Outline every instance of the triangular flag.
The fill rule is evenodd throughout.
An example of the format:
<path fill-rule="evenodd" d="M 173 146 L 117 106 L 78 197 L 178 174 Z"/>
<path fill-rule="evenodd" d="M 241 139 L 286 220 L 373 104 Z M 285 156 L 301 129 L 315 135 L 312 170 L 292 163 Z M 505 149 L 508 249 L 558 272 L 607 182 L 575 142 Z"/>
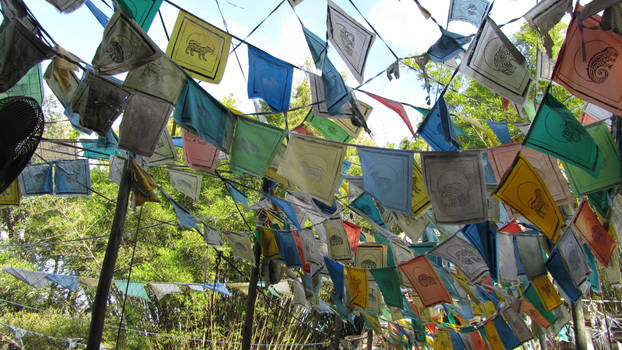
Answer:
<path fill-rule="evenodd" d="M 418 128 L 417 133 L 421 135 L 431 148 L 436 151 L 450 151 L 457 150 L 460 146 L 450 117 L 443 96 L 441 95 L 430 112 L 426 116 Z"/>
<path fill-rule="evenodd" d="M 415 133 L 402 103 L 384 98 L 370 93 L 366 92 L 366 94 L 378 101 L 390 109 L 397 113 L 404 122 L 410 131 L 414 138 L 416 137 Z"/>

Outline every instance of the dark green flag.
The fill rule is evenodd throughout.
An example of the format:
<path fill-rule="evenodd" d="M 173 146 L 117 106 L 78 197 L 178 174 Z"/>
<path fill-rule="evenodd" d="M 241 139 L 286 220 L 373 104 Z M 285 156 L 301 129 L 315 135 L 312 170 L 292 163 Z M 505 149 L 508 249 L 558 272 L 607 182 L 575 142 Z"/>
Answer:
<path fill-rule="evenodd" d="M 43 94 L 41 72 L 41 64 L 37 64 L 27 72 L 12 88 L 5 92 L 0 94 L 0 99 L 12 96 L 22 96 L 31 97 L 36 100 L 41 105 L 43 101 Z"/>
<path fill-rule="evenodd" d="M 401 309 L 403 307 L 402 294 L 401 294 L 399 277 L 395 266 L 388 266 L 390 267 L 378 268 L 373 268 L 369 270 L 373 276 L 383 296 L 384 300 L 387 305 L 397 307 Z"/>
<path fill-rule="evenodd" d="M 603 159 L 601 170 L 597 177 L 593 177 L 581 168 L 564 161 L 564 167 L 568 176 L 569 181 L 576 194 L 581 195 L 605 189 L 619 185 L 622 180 L 620 166 L 620 157 L 617 148 L 609 131 L 606 125 L 602 122 L 592 124 L 585 127 L 588 133 L 593 137 L 601 151 Z"/>
<path fill-rule="evenodd" d="M 524 141 L 524 145 L 539 151 L 553 156 L 583 169 L 595 178 L 599 175 L 603 156 L 596 142 L 568 109 L 551 95 L 547 93 L 544 97 L 535 119 Z"/>
<path fill-rule="evenodd" d="M 261 178 L 265 173 L 279 149 L 285 135 L 285 131 L 277 127 L 248 118 L 244 117 L 239 117 L 235 131 L 231 154 L 231 161 L 230 166 L 233 171 L 247 173 Z"/>

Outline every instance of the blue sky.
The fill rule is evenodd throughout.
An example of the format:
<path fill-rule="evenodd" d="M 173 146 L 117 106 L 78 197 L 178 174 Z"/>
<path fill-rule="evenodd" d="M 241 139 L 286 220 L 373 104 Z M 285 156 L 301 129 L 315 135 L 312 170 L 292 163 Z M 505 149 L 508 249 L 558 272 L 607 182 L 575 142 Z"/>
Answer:
<path fill-rule="evenodd" d="M 357 0 L 353 2 L 399 57 L 422 53 L 441 36 L 438 27 L 430 20 L 425 20 L 412 0 L 391 0 L 363 1 Z M 89 63 L 102 39 L 103 28 L 84 5 L 70 14 L 62 14 L 44 0 L 24 0 L 43 26 L 60 45 Z M 289 4 L 286 2 L 246 40 L 252 44 L 276 57 L 301 67 L 310 55 L 299 22 Z M 218 0 L 230 32 L 238 37 L 245 38 L 252 28 L 279 4 L 281 0 Z M 422 85 L 415 72 L 401 68 L 401 79 L 389 81 L 384 74 L 362 88 L 384 97 L 425 107 L 425 96 Z M 410 134 L 402 121 L 395 113 L 361 93 L 356 93 L 359 99 L 372 105 L 374 109 L 368 122 L 379 147 L 388 142 L 396 143 Z M 239 101 L 238 105 L 243 112 L 253 112 L 252 101 L 247 98 L 246 83 L 234 55 L 230 55 L 225 74 L 220 84 L 200 84 L 210 93 L 218 98 L 231 94 Z M 321 37 L 325 37 L 326 27 L 326 0 L 305 0 L 294 9 L 305 26 Z M 215 0 L 176 0 L 175 3 L 217 27 L 225 29 Z M 490 16 L 499 24 L 520 16 L 536 4 L 536 0 L 497 0 Z M 376 38 L 369 55 L 365 71 L 365 78 L 371 77 L 391 64 L 396 60 L 380 39 Z M 422 3 L 442 25 L 446 24 L 449 0 L 421 0 Z M 167 42 L 160 20 L 157 15 L 148 33 L 162 49 L 166 50 Z M 328 55 L 337 68 L 347 74 L 346 82 L 350 87 L 358 84 L 335 50 L 331 48 Z M 170 34 L 179 10 L 164 1 L 161 8 L 166 27 Z M 348 0 L 334 0 L 344 11 L 367 27 L 365 22 Z M 463 34 L 471 34 L 477 29 L 468 23 L 452 22 L 448 29 Z M 246 45 L 241 45 L 236 51 L 246 76 L 248 68 Z M 421 115 L 407 107 L 411 122 L 415 128 L 421 119 Z M 524 20 L 502 28 L 508 37 L 517 30 Z M 113 13 L 101 0 L 92 0 L 94 4 L 109 16 Z M 294 87 L 304 78 L 302 72 L 295 70 Z"/>

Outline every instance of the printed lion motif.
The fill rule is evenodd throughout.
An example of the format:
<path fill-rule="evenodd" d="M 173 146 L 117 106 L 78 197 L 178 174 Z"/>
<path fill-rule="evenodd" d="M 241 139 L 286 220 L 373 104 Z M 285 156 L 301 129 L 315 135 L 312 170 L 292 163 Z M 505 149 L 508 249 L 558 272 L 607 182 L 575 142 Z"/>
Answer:
<path fill-rule="evenodd" d="M 603 83 L 608 77 L 609 71 L 613 66 L 619 54 L 617 50 L 613 47 L 609 46 L 598 52 L 592 56 L 589 60 L 587 67 L 587 73 L 590 80 L 596 83 Z"/>
<path fill-rule="evenodd" d="M 509 49 L 505 46 L 501 46 L 494 55 L 493 62 L 494 67 L 493 68 L 507 75 L 511 75 L 515 73 L 516 67 L 512 63 L 513 58 L 511 53 Z"/>
<path fill-rule="evenodd" d="M 347 31 L 345 27 L 341 25 L 338 25 L 339 36 L 340 40 L 344 46 L 343 47 L 347 54 L 350 56 L 353 54 L 353 51 L 355 43 L 355 38 L 353 34 L 348 31 Z"/>
<path fill-rule="evenodd" d="M 548 207 L 547 206 L 543 199 L 543 194 L 541 189 L 535 189 L 533 196 L 529 199 L 527 204 L 530 208 L 536 212 L 536 214 L 542 218 L 546 215 L 546 211 L 544 210 Z"/>

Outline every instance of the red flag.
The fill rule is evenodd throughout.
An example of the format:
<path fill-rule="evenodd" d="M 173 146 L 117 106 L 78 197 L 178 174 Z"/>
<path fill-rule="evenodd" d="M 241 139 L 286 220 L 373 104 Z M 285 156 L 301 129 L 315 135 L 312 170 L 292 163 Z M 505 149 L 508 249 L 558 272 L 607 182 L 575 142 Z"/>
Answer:
<path fill-rule="evenodd" d="M 402 103 L 387 99 L 370 93 L 366 93 L 366 94 L 380 102 L 397 113 L 402 119 L 407 126 L 413 136 L 416 137 L 415 133 L 410 122 L 407 114 L 404 108 Z"/>
<path fill-rule="evenodd" d="M 612 254 L 616 246 L 616 242 L 611 237 L 606 230 L 601 224 L 587 203 L 586 199 L 584 197 L 572 221 L 572 224 L 585 241 L 601 264 L 606 267 L 609 263 Z"/>
<path fill-rule="evenodd" d="M 358 249 L 358 244 L 359 242 L 362 229 L 361 227 L 353 223 L 347 221 L 343 221 L 343 223 L 348 239 L 351 249 L 353 253 L 356 253 Z"/>
<path fill-rule="evenodd" d="M 294 129 L 291 131 L 301 134 L 311 136 L 315 136 L 312 132 L 305 127 L 304 124 L 301 124 Z"/>
<path fill-rule="evenodd" d="M 622 36 L 610 31 L 604 31 L 600 29 L 601 23 L 601 17 L 597 15 L 587 18 L 582 23 L 586 30 L 580 30 L 578 14 L 583 8 L 577 5 L 571 22 L 568 27 L 565 41 L 560 50 L 552 76 L 552 80 L 564 87 L 574 95 L 585 101 L 593 103 L 618 115 L 622 115 L 622 66 Z"/>
<path fill-rule="evenodd" d="M 438 275 L 425 255 L 421 255 L 398 265 L 398 266 L 403 273 L 404 273 L 419 296 L 424 306 L 429 307 L 441 303 L 451 303 L 452 300 L 448 292 L 442 283 Z"/>
<path fill-rule="evenodd" d="M 598 120 L 592 116 L 584 112 L 581 113 L 580 120 L 579 120 L 582 125 L 587 125 L 598 122 Z"/>

